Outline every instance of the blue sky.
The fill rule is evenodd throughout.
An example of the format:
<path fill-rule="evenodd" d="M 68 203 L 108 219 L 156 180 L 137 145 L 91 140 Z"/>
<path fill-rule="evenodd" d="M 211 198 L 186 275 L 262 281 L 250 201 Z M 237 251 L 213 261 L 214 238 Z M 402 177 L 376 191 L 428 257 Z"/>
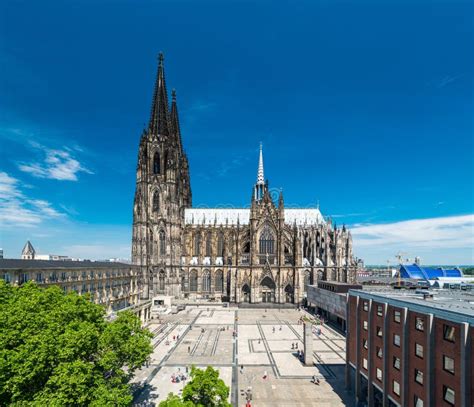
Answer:
<path fill-rule="evenodd" d="M 259 141 L 264 145 L 266 175 L 272 187 L 282 187 L 288 206 L 310 207 L 319 201 L 323 214 L 352 227 L 357 255 L 372 263 L 394 262 L 397 251 L 420 256 L 425 263 L 474 264 L 474 150 L 473 129 L 474 7 L 471 1 L 331 1 L 155 1 L 1 2 L 0 11 L 0 243 L 7 257 L 18 257 L 25 241 L 30 238 L 39 252 L 91 258 L 129 257 L 135 169 L 140 132 L 148 120 L 158 52 L 163 50 L 168 88 L 176 87 L 183 138 L 190 161 L 194 206 L 233 205 L 239 207 L 249 205 L 250 188 L 255 181 Z"/>

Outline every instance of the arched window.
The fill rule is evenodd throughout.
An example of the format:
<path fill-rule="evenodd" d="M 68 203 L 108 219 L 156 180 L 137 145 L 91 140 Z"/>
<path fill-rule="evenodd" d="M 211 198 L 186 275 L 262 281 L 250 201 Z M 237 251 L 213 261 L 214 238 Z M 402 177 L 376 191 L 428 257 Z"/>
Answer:
<path fill-rule="evenodd" d="M 153 212 L 158 212 L 160 208 L 160 204 L 159 191 L 155 191 L 153 197 L 152 208 Z"/>
<path fill-rule="evenodd" d="M 193 292 L 197 292 L 198 280 L 197 272 L 196 270 L 192 270 L 190 273 L 190 277 L 189 281 L 190 291 Z"/>
<path fill-rule="evenodd" d="M 207 232 L 206 239 L 206 256 L 211 256 L 211 232 Z"/>
<path fill-rule="evenodd" d="M 160 230 L 159 235 L 159 241 L 160 255 L 162 256 L 166 254 L 166 239 L 165 232 L 162 230 Z"/>
<path fill-rule="evenodd" d="M 149 256 L 152 257 L 153 255 L 153 250 L 154 246 L 153 241 L 153 232 L 151 229 L 149 232 L 149 237 L 148 246 Z"/>
<path fill-rule="evenodd" d="M 260 242 L 259 249 L 260 254 L 274 254 L 274 238 L 270 228 L 267 224 L 263 230 L 260 236 Z"/>
<path fill-rule="evenodd" d="M 202 291 L 205 292 L 210 292 L 211 281 L 210 272 L 206 270 L 207 271 L 204 271 L 202 279 Z"/>
<path fill-rule="evenodd" d="M 224 235 L 222 231 L 220 231 L 218 235 L 217 248 L 217 256 L 219 257 L 223 257 L 224 253 Z"/>
<path fill-rule="evenodd" d="M 199 256 L 200 254 L 201 236 L 199 232 L 196 232 L 195 236 L 194 237 L 194 256 Z"/>
<path fill-rule="evenodd" d="M 153 174 L 160 174 L 160 156 L 158 152 L 155 152 L 153 160 Z"/>
<path fill-rule="evenodd" d="M 165 289 L 165 273 L 162 269 L 159 273 L 159 289 L 160 291 L 164 291 Z"/>
<path fill-rule="evenodd" d="M 215 291 L 220 292 L 224 291 L 223 290 L 223 272 L 222 270 L 218 270 L 216 273 L 215 280 Z"/>

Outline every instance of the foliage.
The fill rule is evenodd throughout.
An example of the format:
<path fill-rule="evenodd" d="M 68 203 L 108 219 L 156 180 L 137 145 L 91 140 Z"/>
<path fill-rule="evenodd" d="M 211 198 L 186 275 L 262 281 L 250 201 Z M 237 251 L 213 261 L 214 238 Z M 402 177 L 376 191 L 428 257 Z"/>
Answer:
<path fill-rule="evenodd" d="M 466 275 L 474 275 L 474 267 L 470 267 L 463 269 L 463 273 Z"/>
<path fill-rule="evenodd" d="M 105 321 L 105 312 L 102 306 L 91 303 L 88 296 L 80 296 L 75 293 L 64 294 L 59 287 L 40 288 L 31 282 L 19 287 L 13 287 L 0 280 L 0 405 L 43 406 L 102 406 L 106 405 L 125 406 L 131 403 L 132 397 L 128 382 L 137 368 L 144 364 L 152 350 L 150 342 L 151 334 L 141 327 L 139 319 L 130 312 L 120 313 L 115 321 L 109 322 Z"/>
<path fill-rule="evenodd" d="M 193 366 L 191 369 L 191 380 L 184 388 L 182 394 L 182 398 L 171 393 L 166 400 L 160 403 L 159 407 L 190 407 L 194 406 L 201 407 L 230 407 L 231 405 L 227 400 L 230 392 L 229 387 L 225 385 L 224 381 L 219 378 L 219 372 L 210 366 L 203 370 Z"/>

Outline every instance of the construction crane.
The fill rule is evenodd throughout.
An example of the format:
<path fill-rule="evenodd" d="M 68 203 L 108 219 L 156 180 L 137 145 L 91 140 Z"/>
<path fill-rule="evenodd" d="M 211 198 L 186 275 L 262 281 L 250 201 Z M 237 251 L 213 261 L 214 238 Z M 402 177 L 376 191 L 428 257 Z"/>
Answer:
<path fill-rule="evenodd" d="M 408 253 L 399 251 L 395 256 L 395 257 L 398 261 L 400 266 L 404 263 L 404 257 L 402 256 L 408 255 L 406 254 Z M 401 273 L 399 268 L 398 275 L 398 286 L 401 287 Z M 406 258 L 406 262 L 409 262 L 409 260 L 410 259 Z"/>

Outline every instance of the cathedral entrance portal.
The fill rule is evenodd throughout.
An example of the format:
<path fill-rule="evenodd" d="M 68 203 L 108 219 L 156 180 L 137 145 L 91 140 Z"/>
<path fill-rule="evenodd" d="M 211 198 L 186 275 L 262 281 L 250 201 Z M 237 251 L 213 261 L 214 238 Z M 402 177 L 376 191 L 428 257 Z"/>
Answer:
<path fill-rule="evenodd" d="M 271 303 L 275 302 L 275 289 L 276 287 L 274 282 L 270 277 L 266 276 L 261 282 L 261 288 L 262 302 L 265 303 Z"/>
<path fill-rule="evenodd" d="M 242 302 L 250 303 L 250 288 L 248 284 L 244 284 L 244 285 L 242 288 Z"/>

